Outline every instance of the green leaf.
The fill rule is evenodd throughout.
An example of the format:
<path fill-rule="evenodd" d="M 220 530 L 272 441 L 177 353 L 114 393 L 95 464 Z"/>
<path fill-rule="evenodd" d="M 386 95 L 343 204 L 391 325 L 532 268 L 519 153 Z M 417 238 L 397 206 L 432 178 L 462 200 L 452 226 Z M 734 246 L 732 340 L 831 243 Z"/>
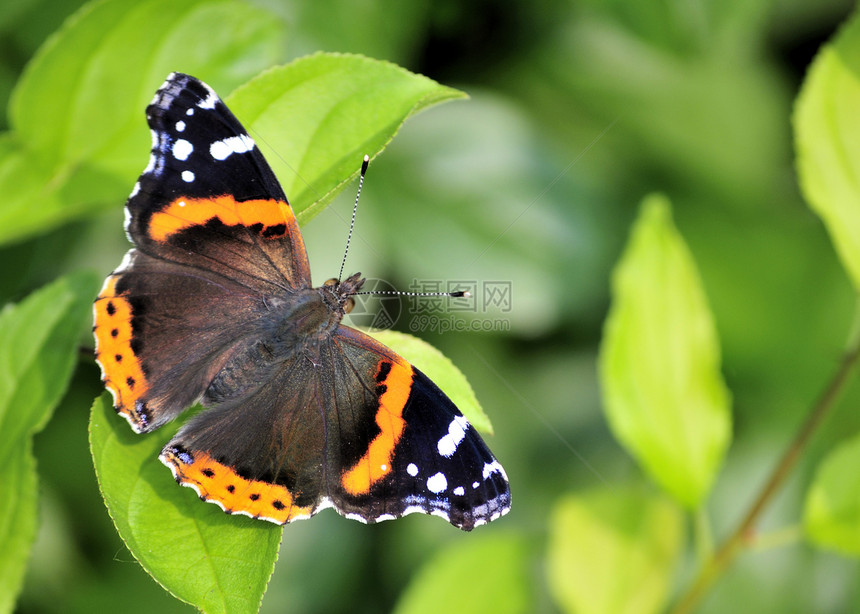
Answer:
<path fill-rule="evenodd" d="M 807 493 L 804 511 L 804 527 L 808 539 L 816 545 L 851 555 L 860 556 L 860 474 L 857 470 L 860 465 L 860 436 L 855 436 L 832 451 L 820 465 L 812 485 Z"/>
<path fill-rule="evenodd" d="M 32 435 L 43 427 L 67 388 L 78 354 L 77 344 L 81 333 L 85 329 L 97 287 L 97 279 L 91 274 L 79 274 L 60 279 L 32 294 L 17 305 L 7 305 L 0 314 L 0 483 L 4 493 L 0 501 L 0 613 L 11 611 L 21 587 L 37 526 L 38 488 L 35 460 L 32 455 Z"/>
<path fill-rule="evenodd" d="M 645 614 L 660 612 L 666 604 L 674 571 L 682 553 L 683 539 L 683 515 L 678 507 L 668 500 L 632 488 L 620 492 L 603 490 L 563 498 L 555 505 L 550 524 L 548 563 L 549 590 L 564 612 L 580 614 Z"/>
<path fill-rule="evenodd" d="M 528 543 L 522 537 L 496 533 L 491 535 L 461 540 L 440 551 L 419 570 L 399 600 L 394 610 L 395 614 L 437 614 L 441 612 L 457 612 L 505 614 L 532 612 L 534 600 L 532 587 L 534 583 L 529 577 Z"/>
<path fill-rule="evenodd" d="M 12 612 L 23 581 L 30 552 L 36 533 L 38 512 L 38 484 L 35 461 L 32 455 L 32 439 L 28 437 L 20 441 L 9 451 L 0 467 L 0 482 L 3 488 L 3 495 L 0 499 L 0 613 Z"/>
<path fill-rule="evenodd" d="M 273 524 L 240 516 L 229 516 L 214 504 L 201 502 L 192 490 L 178 486 L 170 472 L 157 458 L 160 450 L 177 428 L 175 424 L 148 435 L 135 435 L 114 412 L 109 395 L 105 393 L 94 402 L 90 421 L 90 444 L 99 485 L 114 524 L 129 550 L 152 577 L 174 596 L 210 614 L 220 612 L 257 612 L 277 557 L 282 528 Z"/>
<path fill-rule="evenodd" d="M 21 442 L 44 426 L 55 406 L 64 394 L 78 356 L 78 342 L 91 312 L 91 305 L 99 285 L 92 274 L 80 274 L 60 279 L 35 292 L 17 305 L 7 305 L 0 314 L 0 467 L 10 453 L 17 450 Z"/>
<path fill-rule="evenodd" d="M 797 159 L 796 164 L 802 190 L 810 206 L 823 220 L 840 258 L 856 289 L 860 289 L 860 178 L 860 117 L 856 111 L 860 106 L 860 15 L 856 15 L 845 24 L 835 40 L 821 49 L 808 73 L 797 101 L 794 119 Z"/>
<path fill-rule="evenodd" d="M 396 134 L 405 120 L 424 108 L 446 100 L 465 97 L 463 93 L 389 63 L 358 56 L 335 54 L 316 54 L 267 71 L 240 88 L 228 98 L 227 103 L 257 142 L 278 177 L 301 223 L 307 222 L 325 206 L 343 186 L 358 174 L 364 154 L 376 156 Z"/>
<path fill-rule="evenodd" d="M 454 403 L 477 430 L 489 434 L 493 433 L 492 424 L 480 405 L 474 392 L 463 373 L 443 354 L 437 349 L 419 338 L 395 331 L 388 330 L 368 331 L 363 331 L 395 351 L 427 375 Z"/>
<path fill-rule="evenodd" d="M 4 148 L 0 155 L 0 190 L 3 190 L 4 197 L 0 207 L 0 244 L 41 232 L 49 217 L 52 224 L 59 220 L 73 217 L 75 213 L 74 204 L 66 210 L 52 182 L 52 169 L 40 161 L 36 155 L 20 146 L 6 133 L 3 137 Z"/>
<path fill-rule="evenodd" d="M 652 196 L 645 200 L 631 237 L 612 279 L 612 306 L 608 315 L 601 347 L 600 368 L 605 410 L 614 435 L 638 461 L 645 471 L 675 498 L 687 507 L 694 508 L 706 497 L 729 444 L 731 433 L 730 395 L 720 374 L 720 350 L 714 322 L 692 257 L 672 222 L 669 203 L 664 197 Z"/>
<path fill-rule="evenodd" d="M 270 13 L 236 0 L 146 0 L 139 2 L 108 0 L 88 3 L 42 46 L 17 85 L 10 104 L 10 119 L 19 148 L 10 161 L 0 162 L 0 191 L 15 195 L 0 207 L 0 242 L 15 240 L 49 228 L 109 203 L 116 206 L 125 199 L 137 174 L 143 170 L 151 143 L 144 119 L 144 108 L 169 72 L 179 70 L 200 76 L 217 88 L 228 91 L 279 57 L 283 29 Z M 211 44 L 213 32 L 218 32 L 218 44 Z M 23 172 L 26 180 L 20 185 L 18 172 Z"/>

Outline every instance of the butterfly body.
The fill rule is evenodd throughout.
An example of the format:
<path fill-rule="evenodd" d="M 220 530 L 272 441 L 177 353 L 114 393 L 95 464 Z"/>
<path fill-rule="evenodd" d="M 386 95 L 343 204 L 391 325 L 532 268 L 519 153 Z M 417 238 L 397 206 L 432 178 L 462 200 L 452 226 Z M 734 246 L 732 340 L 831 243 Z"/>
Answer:
<path fill-rule="evenodd" d="M 211 88 L 190 76 L 171 74 L 146 111 L 154 141 L 151 158 L 127 202 L 127 232 L 135 246 L 108 279 L 94 305 L 97 360 L 117 411 L 140 434 L 155 430 L 198 401 L 206 408 L 181 427 L 159 456 L 176 480 L 227 511 L 281 523 L 310 516 L 327 507 L 364 522 L 377 522 L 416 512 L 440 515 L 465 531 L 499 517 L 511 507 L 506 473 L 456 406 L 425 375 L 387 347 L 341 322 L 365 280 L 358 274 L 314 288 L 299 227 L 277 180 L 254 142 Z"/>

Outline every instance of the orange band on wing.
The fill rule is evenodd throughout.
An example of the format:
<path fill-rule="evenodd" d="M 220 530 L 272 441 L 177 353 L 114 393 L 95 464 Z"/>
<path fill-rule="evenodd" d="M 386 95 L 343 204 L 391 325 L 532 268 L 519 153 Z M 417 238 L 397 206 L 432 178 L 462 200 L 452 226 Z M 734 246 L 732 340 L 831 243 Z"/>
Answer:
<path fill-rule="evenodd" d="M 289 229 L 295 222 L 291 208 L 287 202 L 275 200 L 252 200 L 240 202 L 228 195 L 211 198 L 179 198 L 170 203 L 163 209 L 153 214 L 149 222 L 149 235 L 155 240 L 161 242 L 189 227 L 203 225 L 211 220 L 216 219 L 226 226 L 251 226 L 262 225 L 261 235 L 274 238 L 286 236 Z"/>
<path fill-rule="evenodd" d="M 132 331 L 132 308 L 125 294 L 116 294 L 116 286 L 119 276 L 114 275 L 108 277 L 101 292 L 94 304 L 95 321 L 94 332 L 96 341 L 95 357 L 102 370 L 103 378 L 106 387 L 113 395 L 115 408 L 127 418 L 134 426 L 141 427 L 145 426 L 135 410 L 136 401 L 146 393 L 149 387 L 139 360 L 131 349 Z"/>
<path fill-rule="evenodd" d="M 240 513 L 280 524 L 284 524 L 298 518 L 305 518 L 311 515 L 314 507 L 299 507 L 295 505 L 293 494 L 284 486 L 257 480 L 249 480 L 239 475 L 231 468 L 218 462 L 205 452 L 197 451 L 188 454 L 169 447 L 160 454 L 160 460 L 171 469 L 175 478 L 180 484 L 193 488 L 203 500 L 219 504 L 225 512 L 232 514 Z"/>
<path fill-rule="evenodd" d="M 407 363 L 398 363 L 384 360 L 379 363 L 376 380 L 380 386 L 385 386 L 385 390 L 380 396 L 375 421 L 381 431 L 370 443 L 367 453 L 350 469 L 343 474 L 341 481 L 345 490 L 351 494 L 356 495 L 368 493 L 371 487 L 386 476 L 391 470 L 391 461 L 395 447 L 403 433 L 405 423 L 402 413 L 411 392 L 413 373 L 412 367 Z M 380 377 L 386 364 L 389 370 L 384 379 Z"/>

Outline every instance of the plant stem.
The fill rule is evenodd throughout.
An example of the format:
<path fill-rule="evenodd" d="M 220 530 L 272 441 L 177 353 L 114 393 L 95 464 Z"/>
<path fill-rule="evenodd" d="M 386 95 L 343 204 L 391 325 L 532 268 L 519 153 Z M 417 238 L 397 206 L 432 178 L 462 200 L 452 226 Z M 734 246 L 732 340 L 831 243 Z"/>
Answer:
<path fill-rule="evenodd" d="M 755 526 L 763 512 L 788 477 L 812 436 L 833 407 L 845 385 L 860 355 L 860 328 L 855 326 L 851 336 L 851 340 L 835 373 L 798 432 L 778 463 L 752 505 L 735 530 L 720 546 L 713 557 L 703 566 L 698 575 L 689 588 L 679 599 L 670 614 L 689 614 L 693 612 L 712 585 L 725 571 L 753 535 Z"/>

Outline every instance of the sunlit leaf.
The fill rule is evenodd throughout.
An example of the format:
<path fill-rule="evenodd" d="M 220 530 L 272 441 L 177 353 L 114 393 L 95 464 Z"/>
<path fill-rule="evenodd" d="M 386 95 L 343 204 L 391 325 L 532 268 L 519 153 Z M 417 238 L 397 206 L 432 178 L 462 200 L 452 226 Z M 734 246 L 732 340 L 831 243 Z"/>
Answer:
<path fill-rule="evenodd" d="M 95 276 L 80 274 L 60 279 L 32 294 L 17 305 L 7 305 L 0 314 L 0 482 L 3 492 L 0 502 L 0 613 L 11 611 L 21 586 L 37 526 L 38 486 L 35 462 L 32 453 L 32 435 L 43 427 L 66 390 L 78 355 L 77 342 L 86 325 L 97 286 Z"/>
<path fill-rule="evenodd" d="M 395 614 L 437 614 L 441 612 L 512 614 L 531 612 L 534 602 L 533 583 L 530 578 L 527 542 L 522 537 L 497 534 L 484 537 L 470 538 L 443 549 L 425 563 L 410 583 L 394 610 Z"/>
<path fill-rule="evenodd" d="M 0 314 L 0 465 L 12 449 L 17 450 L 21 442 L 42 427 L 65 392 L 78 356 L 78 342 L 91 312 L 91 302 L 98 288 L 97 279 L 91 274 L 79 274 L 60 279 L 34 293 L 17 305 L 8 305 Z"/>
<path fill-rule="evenodd" d="M 600 367 L 605 411 L 614 434 L 652 478 L 683 504 L 692 508 L 698 506 L 707 495 L 722 461 L 731 437 L 730 396 L 720 373 L 720 350 L 714 323 L 692 256 L 672 223 L 669 204 L 664 197 L 652 196 L 645 201 L 625 251 L 613 274 L 612 287 L 612 306 L 607 319 L 601 348 Z"/>
<path fill-rule="evenodd" d="M 562 610 L 570 614 L 655 614 L 665 607 L 675 568 L 681 558 L 683 542 L 683 515 L 678 507 L 666 499 L 635 490 L 602 490 L 563 498 L 554 508 L 550 525 L 548 564 L 548 576 L 551 593 Z"/>
<path fill-rule="evenodd" d="M 322 210 L 341 187 L 358 174 L 364 154 L 375 157 L 395 135 L 406 119 L 424 108 L 446 100 L 465 97 L 462 93 L 392 64 L 359 56 L 335 54 L 317 54 L 265 72 L 239 89 L 227 99 L 227 103 L 256 139 L 280 181 L 300 221 L 305 223 Z"/>
<path fill-rule="evenodd" d="M 823 220 L 839 255 L 856 289 L 860 289 L 860 117 L 856 111 L 860 106 L 860 15 L 855 15 L 843 28 L 833 42 L 822 48 L 809 71 L 798 99 L 794 119 L 797 154 L 797 169 L 804 195 L 812 208 Z"/>
<path fill-rule="evenodd" d="M 860 471 L 860 437 L 855 436 L 831 452 L 820 465 L 814 481 L 807 494 L 804 512 L 804 527 L 808 539 L 819 546 L 855 556 L 860 556 Z"/>

